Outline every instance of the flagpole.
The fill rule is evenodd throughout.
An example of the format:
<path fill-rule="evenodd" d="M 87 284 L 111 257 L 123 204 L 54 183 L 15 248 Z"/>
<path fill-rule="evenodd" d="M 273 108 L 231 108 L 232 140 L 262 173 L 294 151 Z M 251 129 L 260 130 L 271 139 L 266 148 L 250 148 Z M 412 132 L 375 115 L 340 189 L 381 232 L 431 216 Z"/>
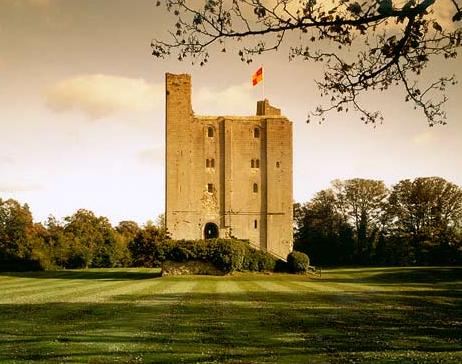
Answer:
<path fill-rule="evenodd" d="M 263 97 L 262 101 L 266 100 L 265 99 L 265 81 L 266 77 L 265 72 L 263 66 L 263 64 L 261 64 L 262 72 L 263 73 L 262 88 Z"/>

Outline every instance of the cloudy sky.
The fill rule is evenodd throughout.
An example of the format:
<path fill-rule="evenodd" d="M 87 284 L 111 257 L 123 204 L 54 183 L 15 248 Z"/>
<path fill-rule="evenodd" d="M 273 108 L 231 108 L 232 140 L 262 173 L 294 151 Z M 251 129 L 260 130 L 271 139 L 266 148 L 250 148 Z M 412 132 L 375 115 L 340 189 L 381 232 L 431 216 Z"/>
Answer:
<path fill-rule="evenodd" d="M 170 60 L 158 61 L 150 55 L 150 39 L 165 37 L 172 20 L 150 0 L 0 0 L 0 199 L 13 198 L 29 204 L 36 220 L 43 221 L 50 213 L 61 219 L 81 207 L 110 218 L 113 223 L 128 219 L 143 223 L 158 216 L 164 209 L 164 72 L 191 73 L 193 82 L 193 107 L 196 114 L 254 114 L 257 100 L 262 97 L 262 88 L 251 88 L 250 77 L 258 65 L 244 65 L 229 51 L 226 57 L 218 54 L 206 68 Z M 383 111 L 385 122 L 376 128 L 361 124 L 358 115 L 331 114 L 324 124 L 306 124 L 306 114 L 322 101 L 313 81 L 319 76 L 319 67 L 302 61 L 288 62 L 286 52 L 257 59 L 265 68 L 265 96 L 294 122 L 294 199 L 301 202 L 309 200 L 314 193 L 329 186 L 331 180 L 358 177 L 380 179 L 391 185 L 401 179 L 422 176 L 440 176 L 462 186 L 462 82 L 450 89 L 447 106 L 448 126 L 429 128 L 423 116 L 402 102 L 403 95 L 400 90 L 368 95 L 367 104 Z M 452 62 L 437 62 L 428 72 L 456 73 L 462 79 L 462 57 Z"/>

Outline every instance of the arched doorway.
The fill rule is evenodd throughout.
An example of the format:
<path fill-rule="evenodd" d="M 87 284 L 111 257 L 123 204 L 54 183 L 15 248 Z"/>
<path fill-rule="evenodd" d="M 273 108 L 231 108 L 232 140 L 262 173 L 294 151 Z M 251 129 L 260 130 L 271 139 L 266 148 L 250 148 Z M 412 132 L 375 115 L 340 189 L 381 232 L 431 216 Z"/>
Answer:
<path fill-rule="evenodd" d="M 219 232 L 218 227 L 216 224 L 212 223 L 207 223 L 204 228 L 204 239 L 211 239 L 218 238 Z"/>

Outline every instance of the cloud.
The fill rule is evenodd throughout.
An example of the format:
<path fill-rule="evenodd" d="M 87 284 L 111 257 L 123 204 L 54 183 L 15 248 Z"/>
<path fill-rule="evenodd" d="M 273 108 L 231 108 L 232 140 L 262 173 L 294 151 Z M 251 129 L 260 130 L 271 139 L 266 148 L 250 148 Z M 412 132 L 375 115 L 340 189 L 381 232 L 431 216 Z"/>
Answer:
<path fill-rule="evenodd" d="M 157 147 L 145 149 L 142 150 L 137 153 L 137 157 L 143 162 L 151 164 L 154 163 L 164 163 L 165 155 L 164 147 L 162 146 L 157 146 Z"/>
<path fill-rule="evenodd" d="M 421 145 L 426 144 L 432 143 L 436 141 L 437 139 L 435 135 L 430 131 L 426 131 L 416 135 L 412 138 L 413 143 Z"/>
<path fill-rule="evenodd" d="M 46 92 L 45 96 L 47 105 L 54 111 L 59 112 L 79 110 L 86 114 L 92 119 L 96 119 L 108 116 L 123 111 L 147 111 L 160 106 L 163 101 L 163 85 L 159 84 L 151 84 L 142 79 L 137 79 L 101 74 L 95 74 L 91 75 L 83 75 L 63 80 L 55 84 Z"/>
<path fill-rule="evenodd" d="M 248 101 L 255 98 L 252 94 L 252 88 L 249 83 L 240 84 L 240 85 L 234 85 L 222 90 L 218 90 L 211 88 L 203 87 L 198 90 L 197 95 L 193 96 L 194 99 L 193 104 L 198 109 L 200 114 L 206 113 L 209 114 L 230 115 L 243 114 L 248 114 L 248 105 L 254 105 Z"/>

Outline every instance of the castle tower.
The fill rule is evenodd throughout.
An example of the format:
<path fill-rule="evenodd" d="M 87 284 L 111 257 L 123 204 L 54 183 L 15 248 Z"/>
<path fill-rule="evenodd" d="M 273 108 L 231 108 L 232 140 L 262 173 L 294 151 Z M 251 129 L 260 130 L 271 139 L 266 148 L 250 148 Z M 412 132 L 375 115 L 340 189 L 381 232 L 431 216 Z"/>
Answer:
<path fill-rule="evenodd" d="M 166 226 L 173 239 L 231 238 L 248 239 L 252 245 L 285 259 L 292 248 L 293 237 L 292 232 L 292 123 L 266 100 L 257 102 L 257 115 L 244 117 L 230 116 L 198 116 L 193 114 L 191 104 L 191 80 L 189 75 L 166 74 Z"/>

